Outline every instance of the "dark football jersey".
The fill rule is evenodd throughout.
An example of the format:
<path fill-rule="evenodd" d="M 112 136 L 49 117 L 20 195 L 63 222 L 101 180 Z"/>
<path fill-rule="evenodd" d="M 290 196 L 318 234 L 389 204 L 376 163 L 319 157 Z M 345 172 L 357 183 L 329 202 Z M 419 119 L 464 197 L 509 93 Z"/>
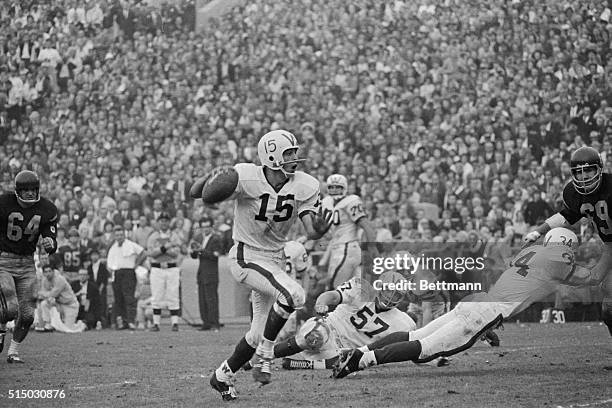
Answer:
<path fill-rule="evenodd" d="M 82 267 L 83 269 L 83 264 L 86 259 L 86 249 L 79 244 L 77 248 L 73 248 L 69 245 L 66 245 L 59 248 L 56 255 L 60 260 L 61 264 L 62 262 L 64 272 L 78 272 Z"/>
<path fill-rule="evenodd" d="M 563 194 L 563 209 L 559 212 L 570 224 L 574 224 L 583 217 L 589 218 L 593 223 L 602 241 L 607 242 L 612 242 L 612 215 L 609 210 L 612 209 L 612 174 L 604 173 L 602 176 L 601 184 L 596 192 L 586 195 L 577 192 L 571 181 L 564 187 Z"/>
<path fill-rule="evenodd" d="M 50 201 L 42 196 L 37 203 L 27 208 L 22 208 L 18 202 L 15 193 L 11 192 L 0 195 L 0 252 L 8 252 L 20 255 L 31 255 L 35 252 L 40 234 L 44 237 L 51 237 L 56 243 L 56 224 L 58 217 L 57 207 Z"/>

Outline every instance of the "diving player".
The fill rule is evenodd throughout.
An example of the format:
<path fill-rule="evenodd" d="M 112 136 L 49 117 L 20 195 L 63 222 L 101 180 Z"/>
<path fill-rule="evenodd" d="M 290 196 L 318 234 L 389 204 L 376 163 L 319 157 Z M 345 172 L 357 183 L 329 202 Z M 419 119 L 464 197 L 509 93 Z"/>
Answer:
<path fill-rule="evenodd" d="M 598 284 L 605 274 L 576 265 L 574 258 L 574 250 L 578 242 L 577 236 L 570 230 L 563 228 L 554 228 L 546 234 L 543 245 L 537 245 L 523 249 L 513 260 L 489 293 L 479 293 L 469 296 L 457 305 L 452 311 L 433 321 L 426 326 L 411 333 L 396 333 L 360 349 L 353 349 L 345 355 L 334 369 L 334 378 L 342 378 L 350 373 L 374 365 L 405 361 L 426 362 L 440 356 L 449 356 L 468 349 L 489 329 L 498 326 L 504 318 L 508 318 L 520 312 L 533 303 L 541 300 L 554 291 L 559 283 L 577 286 Z"/>

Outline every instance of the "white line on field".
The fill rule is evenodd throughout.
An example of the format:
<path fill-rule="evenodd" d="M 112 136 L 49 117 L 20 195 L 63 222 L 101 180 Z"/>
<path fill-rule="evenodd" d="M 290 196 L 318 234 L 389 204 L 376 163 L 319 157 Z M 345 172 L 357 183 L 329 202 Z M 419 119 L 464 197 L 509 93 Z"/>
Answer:
<path fill-rule="evenodd" d="M 137 380 L 126 380 L 121 382 L 106 383 L 102 383 L 91 385 L 82 385 L 78 384 L 70 388 L 74 390 L 79 390 L 96 389 L 109 387 L 132 386 L 137 384 Z M 195 378 L 208 378 L 201 374 L 195 374 L 191 375 L 183 375 L 177 378 L 180 380 L 187 380 Z"/>
<path fill-rule="evenodd" d="M 612 403 L 612 399 L 606 399 L 608 400 L 604 400 L 586 403 L 580 403 L 568 405 L 567 406 L 557 405 L 556 408 L 574 408 L 585 407 L 589 407 L 611 403 Z"/>
<path fill-rule="evenodd" d="M 471 354 L 492 354 L 521 351 L 526 351 L 539 350 L 552 349 L 572 347 L 568 345 L 541 345 L 539 346 L 529 346 L 512 348 L 510 349 L 502 347 L 497 348 L 497 347 L 484 350 L 480 350 L 469 352 Z M 608 343 L 594 343 L 587 346 L 596 347 L 605 347 L 611 345 Z"/>

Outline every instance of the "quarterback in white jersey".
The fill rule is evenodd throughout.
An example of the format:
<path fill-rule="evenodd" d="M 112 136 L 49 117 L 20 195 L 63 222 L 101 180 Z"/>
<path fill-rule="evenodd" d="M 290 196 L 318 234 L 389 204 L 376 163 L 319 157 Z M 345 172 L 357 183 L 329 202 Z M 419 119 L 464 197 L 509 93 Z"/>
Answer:
<path fill-rule="evenodd" d="M 303 224 L 309 239 L 317 239 L 327 232 L 331 223 L 331 216 L 325 217 L 320 209 L 319 183 L 314 177 L 297 170 L 298 163 L 304 160 L 298 158 L 298 143 L 294 135 L 284 130 L 275 130 L 263 135 L 258 144 L 258 156 L 262 166 L 246 163 L 235 164 L 234 168 L 238 174 L 238 182 L 234 192 L 229 199 L 235 199 L 233 236 L 234 244 L 229 254 L 231 272 L 236 280 L 252 289 L 253 318 L 250 329 L 237 345 L 232 356 L 225 360 L 212 376 L 210 382 L 211 386 L 220 393 L 224 401 L 237 399 L 233 383 L 234 374 L 256 353 L 260 361 L 253 371 L 254 379 L 264 385 L 270 382 L 270 363 L 273 358 L 273 348 L 276 337 L 293 311 L 302 307 L 305 301 L 305 293 L 301 286 L 285 272 L 285 259 L 283 248 L 287 240 L 287 233 L 299 218 Z M 194 198 L 201 198 L 209 175 L 196 180 L 189 194 Z"/>
<path fill-rule="evenodd" d="M 398 289 L 375 291 L 370 284 L 355 276 L 334 290 L 325 292 L 317 298 L 315 309 L 319 315 L 326 314 L 329 307 L 336 306 L 334 310 L 325 317 L 312 317 L 302 326 L 295 337 L 279 343 L 275 347 L 275 357 L 285 357 L 293 355 L 292 359 L 283 359 L 283 367 L 289 369 L 305 368 L 310 369 L 318 369 L 331 368 L 342 349 L 360 347 L 382 338 L 389 334 L 397 332 L 411 331 L 416 328 L 416 324 L 409 315 L 396 308 L 406 292 Z M 387 272 L 379 277 L 381 281 L 389 283 L 403 280 L 402 275 L 394 272 Z"/>
<path fill-rule="evenodd" d="M 348 183 L 345 176 L 338 174 L 333 174 L 326 179 L 328 194 L 322 201 L 323 211 L 332 214 L 332 226 L 329 230 L 332 236 L 327 250 L 328 254 L 323 258 L 328 260 L 328 291 L 355 276 L 359 275 L 361 262 L 360 229 L 364 230 L 366 242 L 374 245 L 376 235 L 366 216 L 361 199 L 356 195 L 347 195 Z"/>
<path fill-rule="evenodd" d="M 578 242 L 577 236 L 570 230 L 563 228 L 554 228 L 546 234 L 543 245 L 537 245 L 524 249 L 516 256 L 489 293 L 476 293 L 463 300 L 452 311 L 433 321 L 426 326 L 411 333 L 397 333 L 361 349 L 353 349 L 343 357 L 334 371 L 335 378 L 342 378 L 350 373 L 373 365 L 404 361 L 426 362 L 440 356 L 449 356 L 468 349 L 489 329 L 497 326 L 502 320 L 518 313 L 534 302 L 539 301 L 554 291 L 558 284 L 580 286 L 597 285 L 606 275 L 577 265 L 574 259 L 574 247 Z"/>

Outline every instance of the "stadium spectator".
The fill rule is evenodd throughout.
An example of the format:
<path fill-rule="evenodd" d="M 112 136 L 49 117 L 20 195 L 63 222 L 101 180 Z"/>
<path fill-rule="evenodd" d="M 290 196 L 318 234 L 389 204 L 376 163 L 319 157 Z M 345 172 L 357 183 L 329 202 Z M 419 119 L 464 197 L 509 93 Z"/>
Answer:
<path fill-rule="evenodd" d="M 83 331 L 86 327 L 81 321 L 77 322 L 77 318 L 79 310 L 79 303 L 75 294 L 67 280 L 59 271 L 55 270 L 49 265 L 43 265 L 43 277 L 38 294 L 39 322 L 43 322 L 44 327 L 44 331 L 56 330 L 69 333 Z"/>

